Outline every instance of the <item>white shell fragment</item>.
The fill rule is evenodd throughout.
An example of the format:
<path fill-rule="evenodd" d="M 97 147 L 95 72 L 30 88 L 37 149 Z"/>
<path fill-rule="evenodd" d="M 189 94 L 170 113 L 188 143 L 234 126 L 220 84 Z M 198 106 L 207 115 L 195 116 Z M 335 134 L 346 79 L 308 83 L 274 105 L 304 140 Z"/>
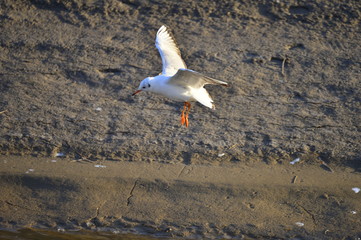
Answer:
<path fill-rule="evenodd" d="M 359 193 L 361 189 L 357 187 L 355 187 L 351 189 L 356 193 Z"/>
<path fill-rule="evenodd" d="M 300 158 L 298 158 L 294 159 L 294 160 L 289 163 L 293 165 L 301 160 L 300 159 Z"/>
<path fill-rule="evenodd" d="M 100 107 L 98 107 L 94 110 L 98 111 L 102 111 L 102 108 Z"/>
<path fill-rule="evenodd" d="M 36 171 L 33 169 L 28 169 L 25 173 L 28 173 Z"/>
<path fill-rule="evenodd" d="M 220 153 L 219 152 L 218 157 L 222 157 L 226 154 L 224 153 Z"/>
<path fill-rule="evenodd" d="M 99 168 L 106 168 L 106 166 L 104 165 L 94 165 L 94 167 Z"/>
<path fill-rule="evenodd" d="M 60 153 L 56 153 L 55 156 L 58 157 L 64 157 L 66 155 L 64 153 L 58 152 Z"/>
<path fill-rule="evenodd" d="M 304 223 L 300 222 L 296 222 L 295 224 L 300 227 L 303 227 L 304 225 Z"/>

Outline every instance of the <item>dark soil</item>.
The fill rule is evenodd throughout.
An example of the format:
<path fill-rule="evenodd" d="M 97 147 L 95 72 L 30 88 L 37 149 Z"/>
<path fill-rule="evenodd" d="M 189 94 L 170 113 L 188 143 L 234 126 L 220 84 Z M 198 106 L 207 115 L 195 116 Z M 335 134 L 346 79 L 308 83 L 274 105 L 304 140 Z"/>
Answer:
<path fill-rule="evenodd" d="M 246 165 L 265 163 L 271 166 L 283 166 L 298 157 L 304 164 L 329 166 L 336 171 L 351 167 L 358 174 L 361 170 L 361 28 L 361 1 L 314 0 L 202 1 L 140 1 L 30 0 L 5 0 L 0 2 L 0 155 L 32 156 L 37 158 L 63 156 L 67 159 L 98 161 L 106 160 L 184 164 L 188 166 L 208 165 L 241 168 Z M 215 111 L 198 104 L 192 106 L 189 129 L 181 126 L 179 119 L 183 104 L 149 93 L 130 96 L 143 78 L 158 74 L 161 70 L 161 60 L 154 44 L 156 30 L 165 23 L 172 29 L 188 68 L 231 84 L 229 88 L 213 86 L 206 87 L 217 104 Z"/>
<path fill-rule="evenodd" d="M 277 162 L 287 161 L 295 157 L 306 156 L 312 160 L 319 157 L 326 161 L 360 168 L 361 135 L 360 131 L 361 115 L 360 82 L 361 46 L 360 23 L 361 5 L 360 1 L 260 1 L 250 2 L 228 1 L 207 1 L 197 4 L 192 1 L 177 3 L 162 1 L 91 2 L 85 1 L 6 1 L 1 4 L 1 49 L 0 148 L 2 154 L 16 154 L 44 156 L 60 151 L 77 158 L 196 163 L 214 163 L 218 152 L 227 152 L 224 162 L 260 161 Z M 157 74 L 161 69 L 161 60 L 154 46 L 155 33 L 163 23 L 172 28 L 186 62 L 190 68 L 232 84 L 228 89 L 210 87 L 209 90 L 216 102 L 216 112 L 197 104 L 192 110 L 189 128 L 180 127 L 179 120 L 181 104 L 150 94 L 143 94 L 135 98 L 130 96 L 143 78 Z"/>

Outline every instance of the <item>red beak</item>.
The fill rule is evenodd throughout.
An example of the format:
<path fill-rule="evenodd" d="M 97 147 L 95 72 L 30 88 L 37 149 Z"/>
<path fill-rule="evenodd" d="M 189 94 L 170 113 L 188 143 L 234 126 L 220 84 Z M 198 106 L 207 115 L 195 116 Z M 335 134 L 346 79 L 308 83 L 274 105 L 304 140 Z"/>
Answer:
<path fill-rule="evenodd" d="M 131 95 L 133 96 L 142 91 L 143 90 L 138 90 Z"/>

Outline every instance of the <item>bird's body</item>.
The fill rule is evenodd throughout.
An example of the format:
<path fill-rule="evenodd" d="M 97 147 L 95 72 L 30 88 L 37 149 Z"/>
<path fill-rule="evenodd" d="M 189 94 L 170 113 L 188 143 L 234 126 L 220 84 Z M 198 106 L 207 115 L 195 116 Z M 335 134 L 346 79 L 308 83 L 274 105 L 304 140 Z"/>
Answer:
<path fill-rule="evenodd" d="M 184 102 L 184 110 L 182 111 L 181 122 L 187 126 L 188 126 L 188 114 L 191 106 L 189 102 L 197 101 L 210 108 L 214 109 L 213 101 L 204 87 L 207 84 L 212 84 L 228 86 L 228 83 L 207 77 L 197 72 L 187 69 L 186 65 L 181 57 L 179 49 L 174 39 L 168 29 L 164 25 L 157 31 L 156 46 L 161 56 L 163 65 L 162 73 L 158 76 L 145 78 L 140 84 L 138 90 L 133 95 L 137 94 L 141 91 L 148 91 L 160 94 L 174 100 Z"/>
<path fill-rule="evenodd" d="M 168 83 L 171 77 L 162 75 L 157 76 L 149 79 L 149 83 L 151 86 L 149 90 L 149 91 L 160 94 L 176 101 L 183 101 L 181 102 L 191 101 L 190 99 L 192 98 L 191 89 L 190 89 L 186 87 L 177 85 L 169 84 Z"/>

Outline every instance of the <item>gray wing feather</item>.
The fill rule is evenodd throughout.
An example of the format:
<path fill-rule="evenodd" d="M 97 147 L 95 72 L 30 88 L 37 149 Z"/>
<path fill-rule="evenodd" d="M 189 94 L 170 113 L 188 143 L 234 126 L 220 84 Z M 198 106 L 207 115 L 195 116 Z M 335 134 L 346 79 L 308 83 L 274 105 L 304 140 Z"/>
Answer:
<path fill-rule="evenodd" d="M 221 81 L 208 77 L 205 76 L 197 72 L 191 70 L 185 69 L 179 69 L 175 75 L 169 79 L 168 83 L 170 84 L 179 86 L 184 87 L 191 86 L 194 88 L 200 88 L 207 84 L 211 84 L 218 85 L 228 86 L 228 83 Z"/>

